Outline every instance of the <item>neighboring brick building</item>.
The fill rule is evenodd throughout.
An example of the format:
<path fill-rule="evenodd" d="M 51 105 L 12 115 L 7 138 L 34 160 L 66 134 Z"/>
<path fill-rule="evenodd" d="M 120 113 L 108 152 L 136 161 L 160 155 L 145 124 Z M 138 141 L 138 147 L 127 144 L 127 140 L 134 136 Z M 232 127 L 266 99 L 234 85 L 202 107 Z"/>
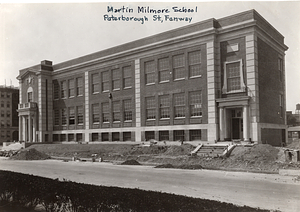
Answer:
<path fill-rule="evenodd" d="M 51 61 L 44 60 L 38 65 L 20 70 L 20 100 L 19 111 L 21 140 L 32 142 L 71 141 L 85 142 L 108 141 L 142 141 L 151 139 L 176 141 L 181 140 L 190 141 L 199 140 L 211 142 L 237 139 L 275 145 L 281 145 L 286 138 L 285 101 L 285 79 L 284 58 L 287 47 L 284 43 L 284 37 L 254 10 L 244 12 L 220 19 L 211 19 L 135 41 L 61 63 L 53 65 Z"/>
<path fill-rule="evenodd" d="M 18 129 L 19 125 L 18 120 L 18 114 L 17 110 L 19 101 L 19 89 L 12 86 L 0 86 L 0 139 L 0 143 L 7 142 L 18 141 Z"/>

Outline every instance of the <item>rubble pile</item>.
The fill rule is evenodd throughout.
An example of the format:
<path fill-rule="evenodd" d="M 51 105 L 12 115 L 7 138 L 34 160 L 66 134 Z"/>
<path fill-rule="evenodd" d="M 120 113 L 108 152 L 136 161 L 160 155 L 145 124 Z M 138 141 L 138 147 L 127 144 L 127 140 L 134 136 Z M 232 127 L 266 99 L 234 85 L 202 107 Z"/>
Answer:
<path fill-rule="evenodd" d="M 44 153 L 40 152 L 33 148 L 30 149 L 27 149 L 20 151 L 15 155 L 11 157 L 10 158 L 10 159 L 17 160 L 44 160 L 52 158 L 48 155 Z"/>

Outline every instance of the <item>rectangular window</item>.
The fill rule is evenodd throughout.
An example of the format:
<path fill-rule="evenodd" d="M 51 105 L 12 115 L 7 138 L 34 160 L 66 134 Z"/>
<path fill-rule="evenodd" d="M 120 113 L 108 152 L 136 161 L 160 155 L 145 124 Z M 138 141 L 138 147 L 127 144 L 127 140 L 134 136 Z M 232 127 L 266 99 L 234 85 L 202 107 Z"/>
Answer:
<path fill-rule="evenodd" d="M 152 61 L 145 62 L 145 80 L 146 84 L 151 84 L 155 83 L 155 62 L 154 60 Z"/>
<path fill-rule="evenodd" d="M 121 78 L 120 73 L 120 69 L 116 69 L 112 70 L 112 82 L 113 90 L 119 90 L 120 88 L 120 76 Z"/>
<path fill-rule="evenodd" d="M 1 117 L 4 117 L 5 114 L 3 110 L 1 112 Z"/>
<path fill-rule="evenodd" d="M 93 75 L 92 73 L 92 93 L 96 93 L 99 92 L 99 75 L 98 73 L 94 73 Z"/>
<path fill-rule="evenodd" d="M 169 63 L 169 59 L 168 57 L 166 58 L 162 58 L 158 60 L 159 77 L 159 82 L 165 82 L 169 81 L 170 76 Z"/>
<path fill-rule="evenodd" d="M 184 79 L 185 77 L 185 58 L 184 54 L 179 54 L 181 55 L 177 55 L 173 56 L 173 68 L 174 80 L 179 79 Z"/>
<path fill-rule="evenodd" d="M 184 137 L 184 130 L 174 130 L 174 140 L 177 141 L 184 141 L 185 140 Z"/>
<path fill-rule="evenodd" d="M 153 97 L 150 97 L 146 98 L 146 118 L 149 119 L 156 119 L 156 115 L 155 98 Z"/>
<path fill-rule="evenodd" d="M 239 90 L 241 89 L 241 85 L 240 68 L 240 62 L 234 62 L 236 63 L 232 63 L 226 64 L 227 78 L 227 90 L 228 92 L 233 91 Z"/>
<path fill-rule="evenodd" d="M 190 137 L 190 141 L 191 141 L 201 140 L 201 130 L 191 130 L 189 131 Z"/>
<path fill-rule="evenodd" d="M 109 71 L 105 71 L 103 72 L 102 73 L 102 92 L 108 91 L 110 90 L 109 87 Z"/>
<path fill-rule="evenodd" d="M 202 116 L 202 95 L 201 91 L 194 91 L 189 93 L 190 103 L 190 116 L 193 117 L 197 117 Z"/>
<path fill-rule="evenodd" d="M 33 93 L 31 92 L 29 92 L 27 93 L 28 97 L 28 102 L 32 102 L 33 100 Z"/>
<path fill-rule="evenodd" d="M 83 134 L 82 133 L 78 133 L 77 135 L 76 133 L 76 141 L 79 142 L 83 141 Z"/>
<path fill-rule="evenodd" d="M 10 108 L 10 103 L 11 102 L 7 101 L 7 108 Z"/>
<path fill-rule="evenodd" d="M 61 134 L 61 135 L 60 138 L 61 136 L 61 141 L 66 141 L 66 134 Z"/>
<path fill-rule="evenodd" d="M 54 100 L 60 99 L 59 98 L 59 85 L 57 81 L 53 81 L 53 90 Z"/>
<path fill-rule="evenodd" d="M 169 95 L 162 95 L 164 96 L 159 96 L 159 103 L 160 115 L 160 119 L 169 119 L 170 117 L 170 104 Z"/>
<path fill-rule="evenodd" d="M 184 118 L 185 116 L 185 98 L 184 93 L 177 93 L 179 94 L 174 94 L 174 117 L 177 118 Z"/>
<path fill-rule="evenodd" d="M 283 59 L 279 58 L 278 59 L 278 67 L 279 75 L 279 79 L 282 83 L 283 75 Z"/>
<path fill-rule="evenodd" d="M 1 120 L 1 127 L 4 127 L 5 125 L 4 120 Z"/>
<path fill-rule="evenodd" d="M 62 125 L 67 125 L 67 113 L 66 109 L 62 109 L 61 111 L 61 115 Z"/>
<path fill-rule="evenodd" d="M 169 131 L 159 131 L 159 141 L 169 141 Z"/>
<path fill-rule="evenodd" d="M 77 96 L 82 96 L 83 94 L 83 78 L 81 77 L 77 78 L 76 79 L 76 92 Z"/>
<path fill-rule="evenodd" d="M 67 85 L 66 81 L 61 81 L 61 98 L 66 98 L 67 96 Z"/>
<path fill-rule="evenodd" d="M 59 141 L 59 134 L 53 134 L 53 139 L 54 143 L 55 141 Z"/>
<path fill-rule="evenodd" d="M 284 109 L 283 111 L 284 106 L 283 108 L 284 102 L 283 95 L 280 94 L 279 96 L 279 100 L 280 112 L 280 117 L 283 117 L 284 113 Z"/>
<path fill-rule="evenodd" d="M 132 72 L 131 67 L 132 66 L 125 66 L 127 67 L 123 67 L 123 87 L 126 88 L 130 88 L 132 85 L 132 77 L 131 77 L 132 75 L 131 70 Z"/>
<path fill-rule="evenodd" d="M 92 107 L 92 122 L 94 123 L 98 123 L 100 122 L 99 117 L 99 104 L 93 104 Z"/>
<path fill-rule="evenodd" d="M 114 102 L 113 103 L 113 122 L 120 122 L 120 101 L 116 101 Z"/>
<path fill-rule="evenodd" d="M 69 125 L 74 125 L 75 123 L 75 108 L 74 107 L 70 107 L 69 110 Z"/>
<path fill-rule="evenodd" d="M 102 133 L 101 135 L 102 141 L 109 141 L 109 133 Z"/>
<path fill-rule="evenodd" d="M 192 77 L 201 76 L 201 55 L 200 50 L 196 50 L 198 51 L 189 52 L 188 54 L 189 68 L 189 76 Z"/>
<path fill-rule="evenodd" d="M 155 139 L 155 132 L 153 131 L 146 131 L 145 133 L 145 137 L 146 141 L 148 141 L 154 139 Z"/>
<path fill-rule="evenodd" d="M 54 110 L 54 125 L 58 126 L 59 124 L 59 110 Z"/>
<path fill-rule="evenodd" d="M 11 114 L 10 111 L 7 111 L 7 117 L 10 117 Z"/>
<path fill-rule="evenodd" d="M 75 139 L 74 135 L 75 134 L 68 134 L 68 141 L 74 141 L 74 137 Z"/>
<path fill-rule="evenodd" d="M 109 121 L 109 113 L 110 115 L 109 110 L 109 103 L 102 103 L 102 122 L 104 123 L 108 123 Z"/>
<path fill-rule="evenodd" d="M 68 82 L 69 86 L 69 92 L 68 90 L 69 97 L 74 97 L 75 93 L 75 86 L 74 81 L 75 83 L 74 79 L 70 79 Z"/>
<path fill-rule="evenodd" d="M 113 132 L 112 135 L 112 141 L 120 141 L 120 133 L 118 132 Z"/>
<path fill-rule="evenodd" d="M 1 101 L 1 107 L 4 107 L 4 101 Z"/>
<path fill-rule="evenodd" d="M 123 141 L 131 141 L 131 132 L 123 132 Z"/>
<path fill-rule="evenodd" d="M 124 111 L 124 121 L 132 121 L 132 111 L 131 100 L 129 99 L 130 100 L 125 100 L 123 101 Z"/>
<path fill-rule="evenodd" d="M 99 134 L 97 133 L 92 133 L 92 141 L 98 141 L 99 139 Z"/>
<path fill-rule="evenodd" d="M 77 124 L 83 124 L 83 106 L 77 106 Z"/>
<path fill-rule="evenodd" d="M 7 120 L 7 127 L 10 127 L 11 125 L 10 120 Z"/>

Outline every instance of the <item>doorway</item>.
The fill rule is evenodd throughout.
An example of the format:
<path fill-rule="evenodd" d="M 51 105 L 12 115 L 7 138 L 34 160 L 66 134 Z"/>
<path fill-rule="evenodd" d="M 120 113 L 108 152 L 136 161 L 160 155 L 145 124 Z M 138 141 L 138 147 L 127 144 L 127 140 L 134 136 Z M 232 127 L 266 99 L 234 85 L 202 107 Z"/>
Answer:
<path fill-rule="evenodd" d="M 239 139 L 243 138 L 243 126 L 242 109 L 240 108 L 236 109 L 232 109 L 231 112 L 232 115 L 231 120 L 231 138 L 234 139 Z"/>

